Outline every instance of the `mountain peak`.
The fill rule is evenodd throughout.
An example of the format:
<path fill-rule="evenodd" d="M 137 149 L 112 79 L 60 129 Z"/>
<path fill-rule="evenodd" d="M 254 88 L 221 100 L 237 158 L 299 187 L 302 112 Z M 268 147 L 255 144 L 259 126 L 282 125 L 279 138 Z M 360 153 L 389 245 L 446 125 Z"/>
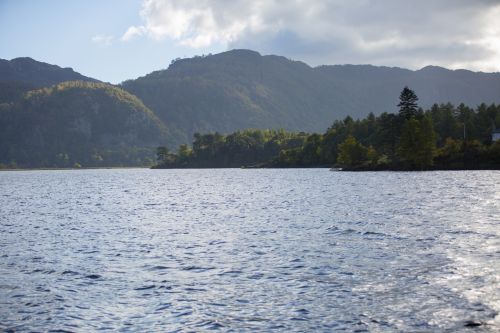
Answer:
<path fill-rule="evenodd" d="M 65 81 L 73 81 L 77 80 L 93 82 L 98 82 L 98 80 L 84 76 L 70 68 L 64 68 L 43 62 L 38 61 L 29 57 L 20 57 L 9 60 L 0 59 L 0 82 L 9 82 L 13 81 L 18 82 L 36 87 L 50 86 Z"/>
<path fill-rule="evenodd" d="M 227 56 L 227 55 L 243 57 L 253 57 L 253 58 L 263 56 L 258 52 L 253 50 L 247 49 L 234 49 L 224 52 L 218 54 L 218 56 Z"/>
<path fill-rule="evenodd" d="M 10 60 L 10 62 L 15 63 L 27 63 L 34 62 L 39 63 L 41 62 L 37 61 L 30 57 L 18 57 Z"/>
<path fill-rule="evenodd" d="M 448 72 L 451 70 L 438 66 L 432 65 L 428 65 L 416 71 L 427 72 Z"/>

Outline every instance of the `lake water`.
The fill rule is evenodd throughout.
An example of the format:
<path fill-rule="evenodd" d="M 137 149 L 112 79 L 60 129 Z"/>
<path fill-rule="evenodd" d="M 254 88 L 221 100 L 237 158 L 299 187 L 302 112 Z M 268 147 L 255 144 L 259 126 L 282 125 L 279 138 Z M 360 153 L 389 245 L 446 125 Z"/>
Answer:
<path fill-rule="evenodd" d="M 499 332 L 500 326 L 500 171 L 385 173 L 330 172 L 326 169 L 258 170 L 164 170 L 124 169 L 120 170 L 85 170 L 0 172 L 0 331 L 67 331 L 86 332 L 102 330 L 125 331 L 245 331 L 312 332 L 350 331 L 365 332 Z"/>

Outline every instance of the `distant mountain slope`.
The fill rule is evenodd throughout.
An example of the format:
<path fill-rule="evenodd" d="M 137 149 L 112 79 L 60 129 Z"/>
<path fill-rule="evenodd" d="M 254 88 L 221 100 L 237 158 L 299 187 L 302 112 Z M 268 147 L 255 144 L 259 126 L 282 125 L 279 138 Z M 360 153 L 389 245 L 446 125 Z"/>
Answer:
<path fill-rule="evenodd" d="M 173 140 L 164 125 L 138 98 L 123 90 L 107 84 L 79 81 L 63 82 L 52 87 L 28 92 L 18 103 L 0 104 L 0 163 L 9 164 L 13 161 L 22 166 L 44 167 L 57 166 L 70 166 L 77 162 L 85 166 L 114 165 L 143 165 L 146 158 L 154 158 L 153 148 L 165 142 Z"/>
<path fill-rule="evenodd" d="M 5 82 L 0 81 L 0 104 L 14 102 L 20 100 L 27 91 L 35 89 L 33 85 L 17 81 L 3 81 Z"/>
<path fill-rule="evenodd" d="M 213 131 L 230 132 L 237 129 L 248 128 L 283 128 L 309 131 L 325 127 L 320 125 L 331 113 L 328 105 L 320 105 L 321 95 L 319 75 L 303 63 L 290 61 L 282 57 L 272 56 L 261 57 L 256 51 L 236 50 L 212 56 L 178 60 L 166 70 L 158 71 L 141 78 L 124 82 L 121 87 L 141 98 L 162 120 L 170 122 L 186 133 L 185 139 L 189 140 L 194 132 L 204 132 Z"/>
<path fill-rule="evenodd" d="M 94 82 L 99 82 L 98 80 L 84 76 L 70 68 L 62 68 L 58 66 L 40 62 L 28 57 L 23 57 L 9 60 L 0 59 L 0 82 L 10 82 L 15 81 L 36 88 L 49 86 L 66 81 L 74 81 L 76 80 Z"/>
<path fill-rule="evenodd" d="M 163 120 L 185 133 L 184 140 L 188 141 L 194 132 L 220 131 L 227 132 L 244 128 L 283 128 L 291 130 L 323 131 L 335 120 L 349 115 L 353 117 L 363 117 L 370 113 L 395 112 L 400 91 L 406 84 L 415 90 L 421 101 L 421 106 L 426 108 L 440 102 L 464 103 L 473 106 L 482 103 L 500 102 L 500 74 L 475 73 L 463 70 L 453 71 L 437 67 L 428 67 L 415 71 L 398 68 L 378 67 L 367 65 L 322 66 L 313 68 L 301 62 L 294 61 L 278 56 L 262 56 L 257 52 L 246 50 L 234 50 L 214 55 L 177 60 L 166 70 L 157 71 L 137 79 L 124 82 L 121 87 L 136 95 Z"/>
<path fill-rule="evenodd" d="M 360 104 L 352 106 L 357 112 L 373 112 L 377 114 L 385 111 L 392 112 L 397 110 L 396 104 L 402 87 L 407 85 L 415 91 L 419 98 L 419 105 L 424 108 L 428 108 L 435 103 L 445 103 L 450 102 L 456 105 L 463 103 L 472 107 L 484 103 L 488 104 L 500 102 L 500 73 L 484 73 L 465 70 L 451 70 L 434 66 L 428 66 L 416 71 L 399 68 L 379 67 L 368 65 L 336 65 L 332 66 L 321 66 L 313 69 L 325 75 L 327 81 L 334 85 L 336 92 L 335 97 L 358 102 Z"/>
<path fill-rule="evenodd" d="M 396 112 L 400 92 L 406 84 L 418 94 L 421 107 L 428 108 L 434 103 L 462 103 L 474 107 L 481 103 L 500 103 L 500 73 L 477 73 L 464 70 L 450 70 L 431 66 L 415 71 L 400 68 L 378 67 L 367 65 L 342 65 L 311 67 L 304 63 L 273 55 L 263 56 L 256 52 L 247 50 L 234 50 L 218 54 L 177 60 L 167 69 L 154 72 L 140 78 L 123 82 L 120 87 L 97 82 L 70 69 L 47 64 L 28 58 L 18 58 L 10 61 L 0 60 L 0 164 L 10 164 L 14 161 L 23 166 L 66 166 L 76 162 L 86 166 L 139 165 L 154 157 L 154 146 L 165 145 L 173 149 L 180 143 L 190 143 L 195 132 L 205 133 L 216 131 L 227 133 L 246 128 L 265 129 L 282 128 L 295 131 L 322 132 L 336 120 L 350 116 L 354 118 L 364 117 L 369 113 Z"/>

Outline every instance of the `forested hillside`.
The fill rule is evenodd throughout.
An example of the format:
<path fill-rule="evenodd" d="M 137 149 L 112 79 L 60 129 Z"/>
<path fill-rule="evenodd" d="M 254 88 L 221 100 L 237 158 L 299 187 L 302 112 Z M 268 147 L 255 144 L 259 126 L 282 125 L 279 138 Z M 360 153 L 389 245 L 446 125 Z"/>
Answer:
<path fill-rule="evenodd" d="M 163 142 L 172 141 L 164 124 L 137 98 L 119 88 L 107 84 L 78 81 L 71 81 L 26 93 L 22 99 L 14 103 L 0 104 L 0 164 L 11 167 L 48 167 L 95 166 L 146 165 L 151 164 L 152 148 Z"/>
<path fill-rule="evenodd" d="M 346 117 L 363 118 L 371 112 L 378 115 L 384 112 L 396 112 L 398 107 L 394 103 L 401 88 L 407 85 L 413 87 L 420 97 L 420 105 L 426 109 L 435 103 L 465 104 L 473 107 L 483 103 L 500 103 L 500 74 L 475 73 L 463 70 L 453 71 L 438 67 L 428 67 L 415 72 L 407 69 L 359 65 L 323 66 L 313 68 L 301 62 L 277 56 L 262 56 L 257 52 L 246 50 L 233 50 L 221 54 L 177 60 L 166 70 L 154 72 L 141 78 L 124 82 L 122 87 L 136 95 L 163 120 L 176 126 L 184 135 L 183 140 L 188 142 L 194 133 L 217 131 L 224 133 L 247 128 L 283 128 L 287 130 L 318 132 L 323 131 L 335 121 Z"/>
<path fill-rule="evenodd" d="M 156 71 L 138 79 L 126 81 L 117 86 L 99 83 L 72 70 L 26 58 L 0 61 L 0 163 L 5 166 L 70 166 L 76 163 L 86 166 L 136 165 L 153 163 L 155 147 L 160 144 L 172 150 L 180 144 L 191 144 L 195 134 L 217 132 L 222 135 L 247 129 L 278 130 L 297 132 L 322 133 L 334 123 L 349 116 L 353 119 L 364 118 L 371 113 L 376 116 L 397 111 L 396 101 L 401 88 L 407 85 L 413 87 L 420 99 L 420 106 L 426 109 L 435 103 L 463 104 L 475 108 L 482 103 L 500 103 L 500 73 L 478 73 L 462 70 L 453 71 L 431 66 L 415 71 L 400 68 L 378 67 L 367 65 L 344 65 L 311 67 L 304 63 L 273 55 L 263 56 L 251 50 L 233 50 L 219 54 L 174 60 L 167 69 Z"/>

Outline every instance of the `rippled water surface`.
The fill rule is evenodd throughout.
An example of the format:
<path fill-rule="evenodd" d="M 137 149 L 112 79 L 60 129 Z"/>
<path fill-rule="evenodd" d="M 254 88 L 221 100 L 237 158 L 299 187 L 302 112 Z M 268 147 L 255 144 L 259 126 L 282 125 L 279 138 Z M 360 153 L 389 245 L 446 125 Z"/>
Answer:
<path fill-rule="evenodd" d="M 500 172 L 353 173 L 331 172 L 326 169 L 264 170 L 160 170 L 126 169 L 122 170 L 89 170 L 0 172 L 0 331 L 39 331 L 60 330 L 82 332 L 102 330 L 125 331 L 261 331 L 302 332 L 306 331 L 437 332 L 499 332 L 500 325 Z"/>

